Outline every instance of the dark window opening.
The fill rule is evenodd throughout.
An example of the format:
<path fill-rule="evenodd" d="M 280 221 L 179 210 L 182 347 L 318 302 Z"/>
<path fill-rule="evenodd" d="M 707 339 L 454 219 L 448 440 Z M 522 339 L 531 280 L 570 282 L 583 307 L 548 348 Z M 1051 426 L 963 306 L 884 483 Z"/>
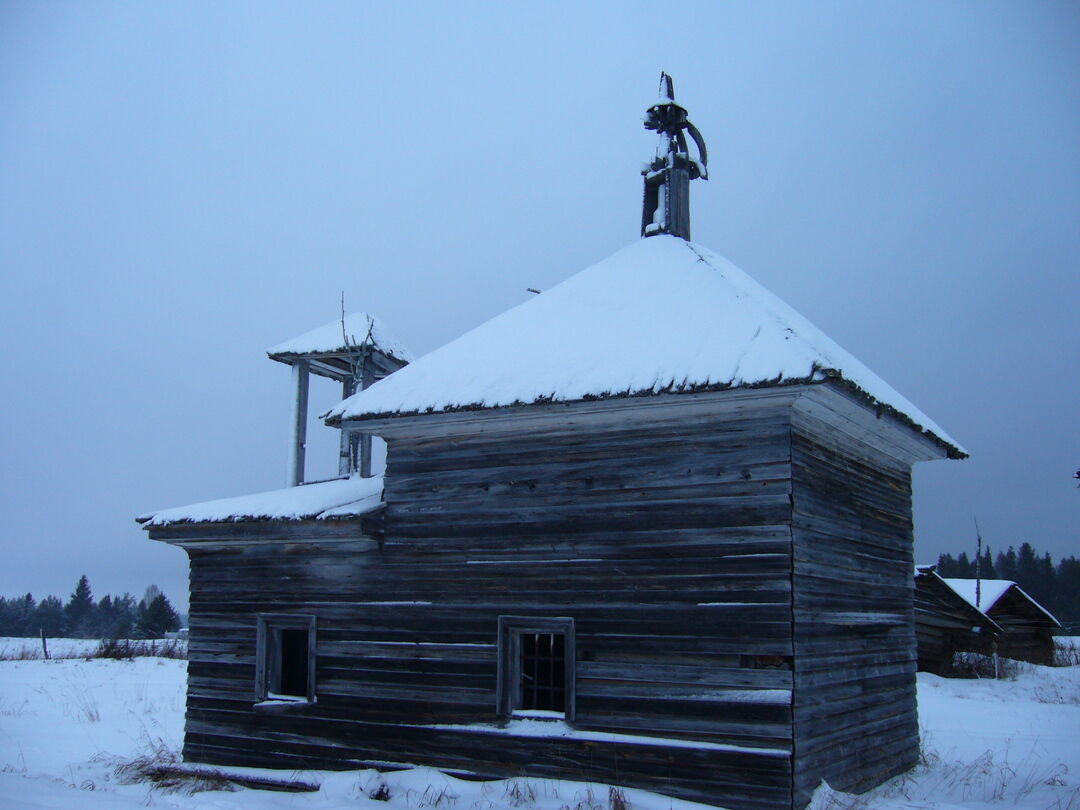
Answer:
<path fill-rule="evenodd" d="M 510 718 L 515 714 L 560 717 L 573 721 L 575 709 L 575 675 L 576 659 L 574 621 L 569 618 L 499 616 L 499 646 L 498 667 L 497 710 L 499 717 Z"/>
<path fill-rule="evenodd" d="M 308 694 L 308 633 L 306 629 L 280 629 L 280 669 L 279 682 L 276 689 L 272 686 L 270 691 L 285 695 L 307 698 Z"/>
<path fill-rule="evenodd" d="M 565 636 L 560 633 L 523 633 L 519 635 L 520 651 L 520 675 L 518 708 L 528 710 L 545 710 L 559 712 L 565 712 Z"/>
<path fill-rule="evenodd" d="M 258 614 L 257 619 L 256 668 L 256 700 L 265 703 L 310 703 L 315 701 L 315 678 L 316 624 L 314 616 L 285 614 Z"/>

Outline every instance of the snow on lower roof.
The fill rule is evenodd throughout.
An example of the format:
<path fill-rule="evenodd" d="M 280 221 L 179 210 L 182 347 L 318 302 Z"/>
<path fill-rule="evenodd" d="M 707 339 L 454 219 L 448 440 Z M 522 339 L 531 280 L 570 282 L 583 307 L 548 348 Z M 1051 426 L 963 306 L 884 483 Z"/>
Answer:
<path fill-rule="evenodd" d="M 364 345 L 371 345 L 387 355 L 408 363 L 412 360 L 412 353 L 388 331 L 380 319 L 365 312 L 356 312 L 344 317 L 344 323 L 339 319 L 270 348 L 267 353 L 273 360 L 288 356 L 343 353 Z"/>
<path fill-rule="evenodd" d="M 963 449 L 921 411 L 784 302 L 725 259 L 700 246 L 672 236 L 654 236 L 635 243 L 454 340 L 331 409 L 324 417 L 333 423 L 345 419 L 502 406 L 552 400 L 563 401 L 651 392 L 676 391 L 843 378 L 872 401 L 894 409 L 959 456 Z"/>
<path fill-rule="evenodd" d="M 137 521 L 149 527 L 158 527 L 174 524 L 216 522 L 235 522 L 257 520 L 290 520 L 342 518 L 359 516 L 373 511 L 381 505 L 383 477 L 364 478 L 354 475 L 349 478 L 320 482 L 250 495 L 216 500 L 152 512 L 139 516 Z"/>
<path fill-rule="evenodd" d="M 1061 625 L 1056 618 L 1014 582 L 1009 580 L 989 579 L 942 578 L 952 589 L 971 605 L 985 613 L 993 608 L 997 601 L 1001 599 L 1010 587 L 1014 587 L 1026 598 L 1056 624 Z M 980 591 L 979 608 L 976 604 L 976 582 L 981 583 L 979 587 Z"/>

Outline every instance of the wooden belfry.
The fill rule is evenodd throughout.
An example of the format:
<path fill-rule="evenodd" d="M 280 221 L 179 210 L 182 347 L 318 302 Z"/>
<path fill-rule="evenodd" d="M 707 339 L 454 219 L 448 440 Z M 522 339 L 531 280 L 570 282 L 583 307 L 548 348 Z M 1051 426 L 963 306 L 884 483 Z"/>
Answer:
<path fill-rule="evenodd" d="M 660 137 L 655 158 L 642 171 L 644 178 L 644 193 L 641 235 L 645 237 L 667 233 L 690 241 L 689 183 L 693 179 L 707 179 L 707 151 L 700 132 L 688 119 L 687 110 L 674 102 L 673 80 L 665 73 L 661 73 L 658 102 L 648 109 L 644 122 L 645 128 L 657 131 Z M 690 156 L 686 136 L 687 131 L 696 145 L 699 157 L 695 159 Z"/>
<path fill-rule="evenodd" d="M 277 346 L 268 351 L 269 358 L 290 365 L 292 369 L 294 393 L 286 486 L 296 486 L 305 482 L 305 456 L 309 377 L 311 373 L 341 382 L 343 400 L 407 364 L 410 359 L 406 350 L 386 335 L 382 323 L 368 313 L 358 312 L 347 316 Z M 347 475 L 358 470 L 362 477 L 371 477 L 371 435 L 357 431 L 341 430 L 338 475 Z"/>

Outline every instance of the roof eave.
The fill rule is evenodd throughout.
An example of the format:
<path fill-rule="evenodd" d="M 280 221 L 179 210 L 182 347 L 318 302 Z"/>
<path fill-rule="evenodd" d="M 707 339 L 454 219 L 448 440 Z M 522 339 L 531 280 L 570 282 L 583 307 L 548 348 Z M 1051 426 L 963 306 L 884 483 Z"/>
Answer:
<path fill-rule="evenodd" d="M 771 387 L 802 385 L 816 385 L 828 382 L 847 391 L 873 410 L 877 416 L 888 415 L 909 429 L 923 436 L 945 453 L 945 457 L 952 459 L 965 459 L 969 454 L 957 444 L 924 427 L 902 411 L 878 400 L 834 369 L 819 369 L 815 367 L 808 376 L 797 378 L 776 378 L 734 385 L 730 383 L 709 383 L 678 386 L 671 385 L 662 389 L 649 388 L 636 391 L 606 392 L 569 400 L 556 399 L 545 397 L 528 402 L 518 402 L 496 405 L 476 403 L 419 410 L 384 412 L 373 411 L 350 415 L 346 418 L 332 412 L 323 415 L 326 425 L 338 427 L 345 422 L 359 423 L 377 420 L 390 420 L 409 417 L 477 411 L 497 411 L 505 409 L 547 405 L 557 401 L 562 404 L 655 396 L 662 394 L 694 394 L 732 390 L 752 390 Z"/>
<path fill-rule="evenodd" d="M 189 549 L 231 548 L 247 545 L 269 545 L 307 543 L 377 542 L 376 537 L 382 532 L 379 528 L 382 504 L 378 509 L 359 515 L 322 518 L 312 517 L 295 519 L 271 518 L 229 521 L 175 522 L 162 525 L 144 524 L 150 539 Z"/>
<path fill-rule="evenodd" d="M 909 415 L 893 406 L 878 400 L 855 383 L 845 377 L 840 371 L 833 369 L 822 369 L 821 373 L 827 376 L 829 380 L 839 387 L 847 389 L 875 411 L 879 417 L 886 414 L 915 432 L 920 434 L 945 451 L 947 458 L 957 460 L 969 459 L 969 455 L 965 449 L 950 439 L 942 436 L 918 423 Z"/>
<path fill-rule="evenodd" d="M 496 412 L 533 407 L 540 407 L 552 404 L 571 405 L 580 403 L 643 398 L 668 394 L 699 394 L 711 392 L 745 390 L 815 384 L 825 381 L 813 374 L 802 378 L 779 378 L 735 385 L 728 383 L 709 383 L 678 386 L 670 385 L 662 389 L 649 388 L 633 391 L 605 392 L 572 399 L 559 399 L 551 397 L 540 397 L 530 402 L 518 401 L 495 405 L 488 405 L 481 402 L 437 408 L 415 409 L 407 411 L 366 412 L 350 415 L 346 418 L 332 412 L 321 415 L 328 426 L 338 427 L 347 422 L 357 423 L 378 420 L 382 421 L 422 416 L 484 411 Z"/>

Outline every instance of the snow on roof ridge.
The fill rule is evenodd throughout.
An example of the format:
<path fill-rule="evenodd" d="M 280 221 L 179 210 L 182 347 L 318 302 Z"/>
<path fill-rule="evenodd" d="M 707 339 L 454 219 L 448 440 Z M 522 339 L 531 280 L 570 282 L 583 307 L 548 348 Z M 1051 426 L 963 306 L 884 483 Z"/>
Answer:
<path fill-rule="evenodd" d="M 158 527 L 178 524 L 237 522 L 255 520 L 295 520 L 352 517 L 373 512 L 381 506 L 383 475 L 365 479 L 356 474 L 347 477 L 248 495 L 214 500 L 156 511 L 140 515 L 136 520 L 148 527 Z"/>
<path fill-rule="evenodd" d="M 1057 625 L 1061 626 L 1057 618 L 1019 586 L 1015 581 L 999 579 L 950 578 L 942 577 L 943 581 L 947 584 L 960 596 L 971 605 L 984 612 L 989 611 L 1004 595 L 1013 586 L 1025 597 Z M 984 603 L 986 607 L 979 607 L 975 605 L 975 594 L 976 582 L 981 582 L 980 591 L 980 602 Z"/>
<path fill-rule="evenodd" d="M 358 311 L 345 316 L 343 325 L 341 318 L 274 346 L 266 351 L 273 360 L 285 355 L 328 354 L 344 352 L 362 345 L 371 345 L 388 355 L 410 363 L 413 355 L 406 346 L 394 337 L 378 317 L 362 311 Z"/>
<path fill-rule="evenodd" d="M 477 327 L 323 414 L 332 423 L 347 419 L 634 395 L 831 380 L 850 387 L 874 406 L 890 410 L 949 449 L 951 454 L 966 456 L 965 451 L 925 414 L 783 301 L 730 262 L 702 246 L 671 236 L 654 236 L 636 242 Z"/>

